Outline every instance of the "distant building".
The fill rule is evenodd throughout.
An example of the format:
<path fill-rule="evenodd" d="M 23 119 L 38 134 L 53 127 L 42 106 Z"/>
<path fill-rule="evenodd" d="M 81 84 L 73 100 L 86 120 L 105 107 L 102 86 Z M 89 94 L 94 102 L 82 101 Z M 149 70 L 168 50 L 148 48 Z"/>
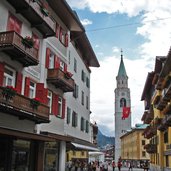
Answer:
<path fill-rule="evenodd" d="M 126 131 L 131 129 L 131 114 L 126 118 L 124 120 L 123 115 L 123 107 L 129 107 L 130 109 L 131 105 L 130 90 L 128 87 L 128 77 L 126 73 L 125 67 L 124 65 L 122 51 L 121 54 L 121 59 L 118 74 L 116 78 L 117 82 L 117 86 L 115 90 L 115 161 L 117 162 L 121 155 L 121 142 L 120 138 Z"/>
<path fill-rule="evenodd" d="M 144 148 L 147 143 L 148 145 L 149 141 L 144 138 L 143 133 L 147 125 L 139 124 L 137 124 L 135 128 L 133 128 L 129 131 L 123 135 L 121 137 L 121 157 L 123 162 L 126 167 L 129 162 L 133 162 L 132 163 L 134 167 L 139 167 L 144 165 L 144 163 L 149 162 L 149 155 Z"/>
<path fill-rule="evenodd" d="M 171 110 L 171 49 L 167 56 L 157 56 L 155 63 L 154 71 L 148 73 L 141 98 L 144 102 L 145 106 L 144 105 L 145 110 L 142 119 L 143 122 L 150 125 L 144 130 L 144 137 L 149 140 L 149 144 L 145 147 L 147 152 L 150 154 L 150 170 L 153 171 L 157 170 L 162 171 L 170 171 L 171 169 L 171 127 L 171 114 L 170 116 Z"/>

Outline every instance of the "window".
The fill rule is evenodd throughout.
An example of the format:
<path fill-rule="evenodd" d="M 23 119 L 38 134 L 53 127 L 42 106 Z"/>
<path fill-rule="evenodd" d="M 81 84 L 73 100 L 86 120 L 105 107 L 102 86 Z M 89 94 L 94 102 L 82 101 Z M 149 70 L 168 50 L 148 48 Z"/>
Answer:
<path fill-rule="evenodd" d="M 146 152 L 144 151 L 142 151 L 142 157 L 146 157 Z"/>
<path fill-rule="evenodd" d="M 3 86 L 13 86 L 14 88 L 15 84 L 15 80 L 16 74 L 15 70 L 12 69 L 6 66 L 5 67 L 4 71 Z"/>
<path fill-rule="evenodd" d="M 87 95 L 86 98 L 86 109 L 89 109 L 89 99 Z"/>
<path fill-rule="evenodd" d="M 89 123 L 90 122 L 86 121 L 86 130 L 85 130 L 87 134 L 89 131 Z"/>
<path fill-rule="evenodd" d="M 78 90 L 79 88 L 77 84 L 74 85 L 73 97 L 78 98 Z"/>
<path fill-rule="evenodd" d="M 47 100 L 48 98 L 48 105 L 50 108 L 50 112 L 49 110 L 50 114 L 52 110 L 52 92 L 50 91 L 48 91 Z"/>
<path fill-rule="evenodd" d="M 120 107 L 125 107 L 126 105 L 126 99 L 125 98 L 121 98 L 120 101 Z"/>
<path fill-rule="evenodd" d="M 54 60 L 55 54 L 52 52 L 50 52 L 49 61 L 49 69 L 55 68 L 54 67 Z"/>
<path fill-rule="evenodd" d="M 145 140 L 142 140 L 142 145 L 145 145 Z"/>
<path fill-rule="evenodd" d="M 86 77 L 86 85 L 89 89 L 90 87 L 90 81 L 88 77 Z"/>
<path fill-rule="evenodd" d="M 85 122 L 85 120 L 82 116 L 81 119 L 81 127 L 80 125 L 81 131 L 84 131 L 85 130 L 85 126 L 84 128 L 85 124 L 84 126 Z"/>
<path fill-rule="evenodd" d="M 168 143 L 168 131 L 167 131 L 165 132 L 164 133 L 164 143 Z"/>
<path fill-rule="evenodd" d="M 29 96 L 30 98 L 34 98 L 35 97 L 36 87 L 36 83 L 35 83 L 31 81 L 30 80 L 29 92 Z"/>
<path fill-rule="evenodd" d="M 81 155 L 84 156 L 84 151 L 81 151 Z"/>
<path fill-rule="evenodd" d="M 74 71 L 77 72 L 77 61 L 74 57 Z"/>
<path fill-rule="evenodd" d="M 62 98 L 60 97 L 58 97 L 58 116 L 61 117 L 62 115 Z"/>
<path fill-rule="evenodd" d="M 67 108 L 67 124 L 70 124 L 71 112 L 71 110 L 68 106 Z"/>
<path fill-rule="evenodd" d="M 21 21 L 16 18 L 15 16 L 10 13 L 9 14 L 7 26 L 7 30 L 10 31 L 14 31 L 18 33 L 19 35 L 21 33 L 21 29 L 22 25 Z"/>
<path fill-rule="evenodd" d="M 85 81 L 85 74 L 83 70 L 82 70 L 81 74 L 81 78 L 84 83 Z"/>
<path fill-rule="evenodd" d="M 73 127 L 77 127 L 77 113 L 73 111 L 72 116 L 72 125 Z"/>
<path fill-rule="evenodd" d="M 165 157 L 165 163 L 166 161 L 165 166 L 168 167 L 169 167 L 169 156 L 167 154 Z"/>
<path fill-rule="evenodd" d="M 60 60 L 60 68 L 63 72 L 64 71 L 65 63 L 64 62 Z"/>
<path fill-rule="evenodd" d="M 81 100 L 81 104 L 84 105 L 84 92 L 82 90 Z"/>

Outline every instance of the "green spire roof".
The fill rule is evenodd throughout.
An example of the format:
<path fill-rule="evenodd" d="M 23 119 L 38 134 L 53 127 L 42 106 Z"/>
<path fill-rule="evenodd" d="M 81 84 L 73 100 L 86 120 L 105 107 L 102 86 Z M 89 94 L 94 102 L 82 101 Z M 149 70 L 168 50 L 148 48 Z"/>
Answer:
<path fill-rule="evenodd" d="M 124 64 L 123 60 L 122 49 L 121 52 L 121 59 L 118 73 L 117 77 L 127 77 L 127 76 Z"/>

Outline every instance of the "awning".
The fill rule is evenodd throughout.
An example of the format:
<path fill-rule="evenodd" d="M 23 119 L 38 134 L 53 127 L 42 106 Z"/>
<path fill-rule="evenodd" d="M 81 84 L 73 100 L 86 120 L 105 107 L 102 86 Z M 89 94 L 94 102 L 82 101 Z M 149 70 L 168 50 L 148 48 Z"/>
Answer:
<path fill-rule="evenodd" d="M 99 151 L 99 149 L 94 147 L 89 146 L 76 143 L 71 142 L 73 143 L 71 143 L 75 148 L 80 149 L 91 151 Z"/>

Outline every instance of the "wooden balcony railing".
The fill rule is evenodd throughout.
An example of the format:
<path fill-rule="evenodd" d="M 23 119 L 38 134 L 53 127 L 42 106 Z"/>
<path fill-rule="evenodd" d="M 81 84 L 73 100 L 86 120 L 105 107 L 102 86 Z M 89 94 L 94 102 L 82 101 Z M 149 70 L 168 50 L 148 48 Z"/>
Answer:
<path fill-rule="evenodd" d="M 70 92 L 74 91 L 74 84 L 75 84 L 73 79 L 72 78 L 68 78 L 64 72 L 59 69 L 48 69 L 47 80 L 47 82 L 53 84 L 58 88 L 62 89 L 65 92 Z"/>
<path fill-rule="evenodd" d="M 152 138 L 153 136 L 157 134 L 157 127 L 155 126 L 150 126 L 146 128 L 144 132 L 144 136 L 148 139 Z"/>
<path fill-rule="evenodd" d="M 22 42 L 23 38 L 17 33 L 13 31 L 9 31 L 5 32 L 1 32 L 0 35 L 0 51 L 4 51 L 5 53 L 9 54 L 11 58 L 20 62 L 24 65 L 22 66 L 28 66 L 37 65 L 38 63 L 38 50 L 33 47 L 31 48 L 27 48 Z"/>
<path fill-rule="evenodd" d="M 50 14 L 51 14 L 51 12 L 49 8 L 46 10 L 48 10 L 48 14 L 42 12 L 42 5 L 43 5 L 41 1 L 37 0 L 7 0 L 16 10 L 16 12 L 22 14 L 31 24 L 31 26 L 36 28 L 37 29 L 42 33 L 44 37 L 53 36 L 55 35 L 56 29 L 56 23 Z"/>
<path fill-rule="evenodd" d="M 12 115 L 17 116 L 21 119 L 27 119 L 35 121 L 37 123 L 45 123 L 49 122 L 49 107 L 41 103 L 38 107 L 39 108 L 35 109 L 31 106 L 30 101 L 31 99 L 22 95 L 18 94 L 17 94 L 10 100 L 6 100 L 5 97 L 3 97 L 2 93 L 3 89 L 4 88 L 0 87 L 0 108 L 1 112 L 7 113 Z"/>

